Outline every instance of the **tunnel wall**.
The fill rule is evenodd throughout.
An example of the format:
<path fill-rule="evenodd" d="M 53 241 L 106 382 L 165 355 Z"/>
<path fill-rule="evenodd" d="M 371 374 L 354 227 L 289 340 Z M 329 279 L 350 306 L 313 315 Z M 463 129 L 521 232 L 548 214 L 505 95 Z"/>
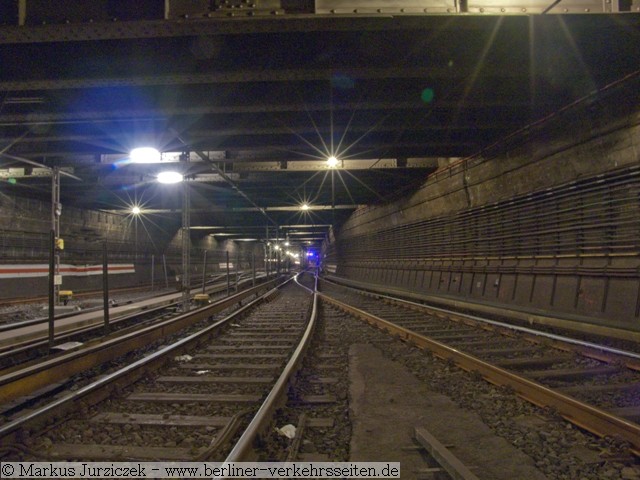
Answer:
<path fill-rule="evenodd" d="M 64 204 L 60 221 L 60 237 L 64 239 L 65 247 L 59 254 L 61 264 L 80 266 L 103 265 L 103 242 L 107 241 L 109 264 L 133 265 L 133 273 L 109 274 L 109 285 L 110 289 L 125 288 L 141 285 L 150 286 L 153 277 L 154 287 L 163 288 L 167 283 L 171 289 L 176 287 L 175 278 L 182 270 L 180 219 L 141 218 L 136 220 L 130 215 L 119 215 L 106 212 L 78 209 Z M 18 265 L 39 265 L 48 267 L 49 260 L 51 217 L 51 204 L 34 199 L 13 196 L 7 191 L 0 194 L 0 218 L 4 219 L 0 226 L 0 266 L 6 269 Z M 230 251 L 230 261 L 241 258 L 243 267 L 248 268 L 249 262 L 255 259 L 258 268 L 264 268 L 262 245 L 244 244 L 227 240 L 219 241 L 210 236 L 198 236 L 191 234 L 191 262 L 192 280 L 197 281 L 202 274 L 204 263 L 204 251 L 208 250 L 207 263 L 207 275 L 225 271 L 220 265 L 226 261 L 225 251 Z M 19 274 L 4 274 L 0 267 L 0 299 L 7 299 L 48 295 L 48 276 L 15 276 Z M 78 292 L 102 290 L 102 274 L 91 275 L 63 276 L 62 289 Z"/>
<path fill-rule="evenodd" d="M 581 106 L 525 131 L 498 149 L 451 165 L 436 172 L 414 193 L 386 204 L 359 209 L 334 233 L 325 249 L 324 270 L 349 279 L 431 295 L 441 295 L 472 302 L 503 305 L 531 312 L 547 311 L 559 316 L 579 316 L 584 321 L 640 331 L 640 112 L 631 110 L 620 115 L 612 104 L 610 109 Z"/>

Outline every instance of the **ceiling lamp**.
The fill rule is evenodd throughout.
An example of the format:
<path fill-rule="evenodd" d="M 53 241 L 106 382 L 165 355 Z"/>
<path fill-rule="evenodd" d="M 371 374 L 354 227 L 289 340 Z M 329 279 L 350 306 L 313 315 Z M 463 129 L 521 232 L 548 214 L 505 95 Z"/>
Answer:
<path fill-rule="evenodd" d="M 327 166 L 330 168 L 337 168 L 339 161 L 336 157 L 332 155 L 333 156 L 328 157 L 327 160 Z"/>
<path fill-rule="evenodd" d="M 300 208 L 302 211 L 306 211 L 310 209 L 310 206 L 306 203 L 305 203 L 301 205 Z"/>
<path fill-rule="evenodd" d="M 171 184 L 178 183 L 183 181 L 183 176 L 181 173 L 173 171 L 165 171 L 157 174 L 157 182 L 165 184 Z"/>
<path fill-rule="evenodd" d="M 150 147 L 142 147 L 131 150 L 130 155 L 130 159 L 132 163 L 157 163 L 161 161 L 161 153 L 157 149 Z"/>

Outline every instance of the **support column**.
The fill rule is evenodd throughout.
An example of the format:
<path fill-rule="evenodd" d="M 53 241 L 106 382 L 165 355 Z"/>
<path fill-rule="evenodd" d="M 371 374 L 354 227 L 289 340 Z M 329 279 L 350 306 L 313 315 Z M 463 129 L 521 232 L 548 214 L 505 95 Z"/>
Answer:
<path fill-rule="evenodd" d="M 190 308 L 190 259 L 191 253 L 190 230 L 190 189 L 188 183 L 185 178 L 182 184 L 183 190 L 182 221 L 182 311 L 187 312 Z M 188 163 L 188 154 L 183 154 L 180 159 L 185 163 Z M 187 169 L 185 167 L 185 174 Z"/>

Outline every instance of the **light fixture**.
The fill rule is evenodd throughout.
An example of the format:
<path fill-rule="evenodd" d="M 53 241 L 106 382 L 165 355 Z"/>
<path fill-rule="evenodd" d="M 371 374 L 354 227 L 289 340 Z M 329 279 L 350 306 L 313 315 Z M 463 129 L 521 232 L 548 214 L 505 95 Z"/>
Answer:
<path fill-rule="evenodd" d="M 157 174 L 157 182 L 165 184 L 171 184 L 178 183 L 183 181 L 183 176 L 181 173 L 173 171 L 165 171 Z"/>
<path fill-rule="evenodd" d="M 310 206 L 306 203 L 305 203 L 301 205 L 300 208 L 302 211 L 306 211 L 310 209 Z"/>
<path fill-rule="evenodd" d="M 161 153 L 157 149 L 150 147 L 139 147 L 131 150 L 130 155 L 130 159 L 132 163 L 156 163 L 161 161 Z"/>
<path fill-rule="evenodd" d="M 137 215 L 141 213 L 141 211 L 140 207 L 136 206 L 134 206 L 133 208 L 132 206 L 131 212 L 132 214 Z"/>
<path fill-rule="evenodd" d="M 333 156 L 328 157 L 326 162 L 329 169 L 330 168 L 337 168 L 339 161 L 336 157 L 332 155 Z"/>

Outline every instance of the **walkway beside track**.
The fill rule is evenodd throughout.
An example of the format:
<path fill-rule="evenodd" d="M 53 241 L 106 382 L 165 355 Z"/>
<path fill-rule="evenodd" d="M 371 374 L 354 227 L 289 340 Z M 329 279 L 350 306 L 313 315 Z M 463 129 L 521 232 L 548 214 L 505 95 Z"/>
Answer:
<path fill-rule="evenodd" d="M 36 324 L 0 332 L 0 347 L 19 344 L 23 342 L 41 339 L 43 340 L 48 338 L 48 322 Z M 152 308 L 170 304 L 177 301 L 181 298 L 181 292 L 170 294 L 139 301 L 131 304 L 111 307 L 109 311 L 110 320 L 114 320 L 120 317 L 132 314 Z M 71 330 L 91 325 L 100 325 L 104 320 L 104 315 L 103 310 L 93 310 L 83 313 L 81 312 L 70 317 L 55 319 L 55 327 L 54 331 L 56 336 Z"/>
<path fill-rule="evenodd" d="M 183 292 L 174 292 L 137 301 L 123 305 L 109 307 L 109 316 L 111 321 L 150 309 L 164 306 L 181 301 Z M 48 322 L 0 331 L 0 349 L 9 346 L 18 346 L 22 343 L 37 340 L 46 340 L 48 336 Z M 104 314 L 102 309 L 97 310 L 93 310 L 68 317 L 56 318 L 54 323 L 55 327 L 54 331 L 55 337 L 72 330 L 93 325 L 101 325 L 104 321 Z M 201 292 L 201 287 L 191 289 L 190 296 Z M 255 279 L 260 282 L 264 281 L 264 276 L 260 275 Z M 246 280 L 240 284 L 252 281 Z"/>
<path fill-rule="evenodd" d="M 506 480 L 520 479 L 543 480 L 547 478 L 535 466 L 532 459 L 511 445 L 504 439 L 493 434 L 477 415 L 459 408 L 447 397 L 429 390 L 425 384 L 416 378 L 403 366 L 384 357 L 378 348 L 364 344 L 354 344 L 349 353 L 350 391 L 350 412 L 353 425 L 350 461 L 357 462 L 370 461 L 401 462 L 401 478 L 421 478 L 417 471 L 425 467 L 418 451 L 411 449 L 414 427 L 424 427 L 437 437 L 441 443 L 452 446 L 455 456 L 472 469 L 473 473 L 481 479 Z"/>

